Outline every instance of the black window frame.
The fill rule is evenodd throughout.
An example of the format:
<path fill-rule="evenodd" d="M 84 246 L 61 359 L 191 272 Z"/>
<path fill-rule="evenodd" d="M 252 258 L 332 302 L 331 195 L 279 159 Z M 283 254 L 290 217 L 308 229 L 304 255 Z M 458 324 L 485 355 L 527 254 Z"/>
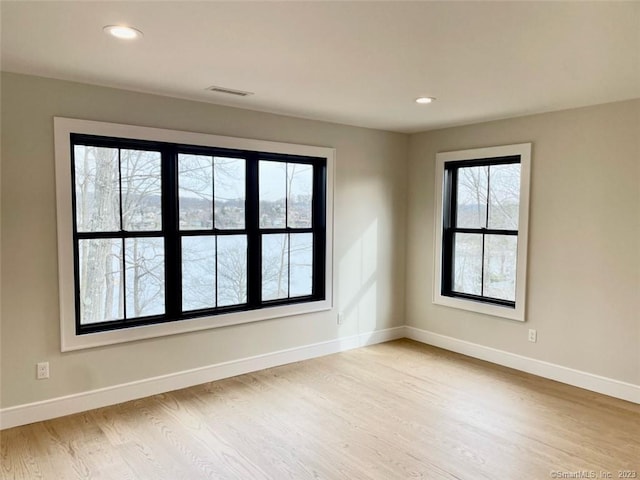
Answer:
<path fill-rule="evenodd" d="M 327 206 L 327 158 L 320 157 L 154 141 L 76 133 L 70 133 L 73 262 L 76 335 L 81 335 L 123 329 L 145 325 L 169 323 L 208 316 L 326 300 L 327 296 L 326 286 Z M 137 231 L 79 232 L 77 228 L 75 174 L 75 145 L 125 149 L 160 151 L 161 157 L 162 212 L 162 229 L 158 231 Z M 160 237 L 164 238 L 165 258 L 165 313 L 161 315 L 121 319 L 89 324 L 81 324 L 79 261 L 79 240 L 97 238 L 141 238 L 144 237 Z M 178 154 L 188 154 L 246 159 L 245 187 L 245 229 L 217 229 L 214 221 L 211 229 L 191 230 L 179 230 L 178 173 Z M 181 239 L 186 236 L 205 235 L 232 235 L 247 234 L 247 300 L 246 304 L 209 308 L 186 312 L 182 311 L 181 266 Z M 313 165 L 312 218 L 311 227 L 259 228 L 259 162 L 264 160 L 288 163 Z M 312 295 L 262 301 L 262 236 L 271 233 L 311 233 L 313 238 Z"/>
<path fill-rule="evenodd" d="M 511 155 L 507 156 L 449 161 L 444 161 L 443 209 L 441 291 L 441 295 L 449 297 L 473 301 L 515 309 L 517 302 L 483 295 L 475 295 L 462 292 L 458 292 L 453 289 L 455 270 L 455 233 L 464 233 L 482 235 L 482 269 L 481 288 L 484 289 L 484 273 L 485 239 L 486 235 L 501 235 L 518 237 L 520 230 L 507 229 L 475 228 L 457 227 L 457 183 L 459 169 L 467 167 L 477 167 L 516 164 L 521 164 L 521 155 Z M 488 226 L 489 204 L 488 199 L 486 213 Z M 487 189 L 489 193 L 490 185 L 490 174 Z"/>

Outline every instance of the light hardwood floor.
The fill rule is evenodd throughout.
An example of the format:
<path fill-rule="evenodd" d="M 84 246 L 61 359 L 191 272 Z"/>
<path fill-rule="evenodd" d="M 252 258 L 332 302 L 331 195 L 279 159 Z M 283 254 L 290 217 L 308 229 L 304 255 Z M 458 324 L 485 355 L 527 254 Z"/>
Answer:
<path fill-rule="evenodd" d="M 2 431 L 1 435 L 1 479 L 148 479 L 152 480 L 241 479 L 436 479 L 503 480 L 567 478 L 579 471 L 602 478 L 621 478 L 621 471 L 632 472 L 625 478 L 640 478 L 640 406 L 409 341 L 400 340 L 267 370 L 71 416 Z"/>

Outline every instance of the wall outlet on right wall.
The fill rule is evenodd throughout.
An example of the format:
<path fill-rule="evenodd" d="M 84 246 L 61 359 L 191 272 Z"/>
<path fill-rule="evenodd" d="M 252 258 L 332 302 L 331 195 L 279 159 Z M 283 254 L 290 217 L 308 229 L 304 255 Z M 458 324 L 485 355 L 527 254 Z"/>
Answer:
<path fill-rule="evenodd" d="M 38 380 L 47 379 L 49 378 L 49 362 L 40 362 L 36 364 L 36 377 Z"/>
<path fill-rule="evenodd" d="M 529 329 L 528 332 L 528 341 L 533 343 L 537 342 L 537 330 L 533 329 Z"/>

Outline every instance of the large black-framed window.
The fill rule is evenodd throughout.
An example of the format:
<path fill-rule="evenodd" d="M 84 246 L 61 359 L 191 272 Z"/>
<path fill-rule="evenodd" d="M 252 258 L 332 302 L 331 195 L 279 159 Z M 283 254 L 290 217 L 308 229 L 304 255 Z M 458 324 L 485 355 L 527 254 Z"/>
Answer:
<path fill-rule="evenodd" d="M 500 157 L 451 161 L 444 162 L 441 291 L 442 295 L 513 308 L 516 306 L 516 290 L 520 207 L 521 159 L 519 155 Z"/>
<path fill-rule="evenodd" d="M 82 334 L 292 304 L 325 300 L 327 169 L 327 158 L 77 134 L 70 134 L 73 219 L 74 289 L 77 334 Z"/>

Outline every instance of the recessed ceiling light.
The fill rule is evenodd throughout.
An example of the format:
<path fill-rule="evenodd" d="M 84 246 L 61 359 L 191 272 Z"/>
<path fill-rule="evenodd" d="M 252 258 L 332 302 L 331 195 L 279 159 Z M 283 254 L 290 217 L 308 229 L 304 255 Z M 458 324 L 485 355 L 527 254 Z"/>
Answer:
<path fill-rule="evenodd" d="M 115 37 L 120 39 L 131 40 L 142 37 L 143 33 L 139 30 L 131 27 L 119 25 L 108 25 L 103 27 L 103 31 Z"/>
<path fill-rule="evenodd" d="M 433 102 L 434 100 L 435 102 L 435 98 L 431 97 L 420 97 L 416 99 L 415 102 L 419 104 L 428 104 Z"/>

